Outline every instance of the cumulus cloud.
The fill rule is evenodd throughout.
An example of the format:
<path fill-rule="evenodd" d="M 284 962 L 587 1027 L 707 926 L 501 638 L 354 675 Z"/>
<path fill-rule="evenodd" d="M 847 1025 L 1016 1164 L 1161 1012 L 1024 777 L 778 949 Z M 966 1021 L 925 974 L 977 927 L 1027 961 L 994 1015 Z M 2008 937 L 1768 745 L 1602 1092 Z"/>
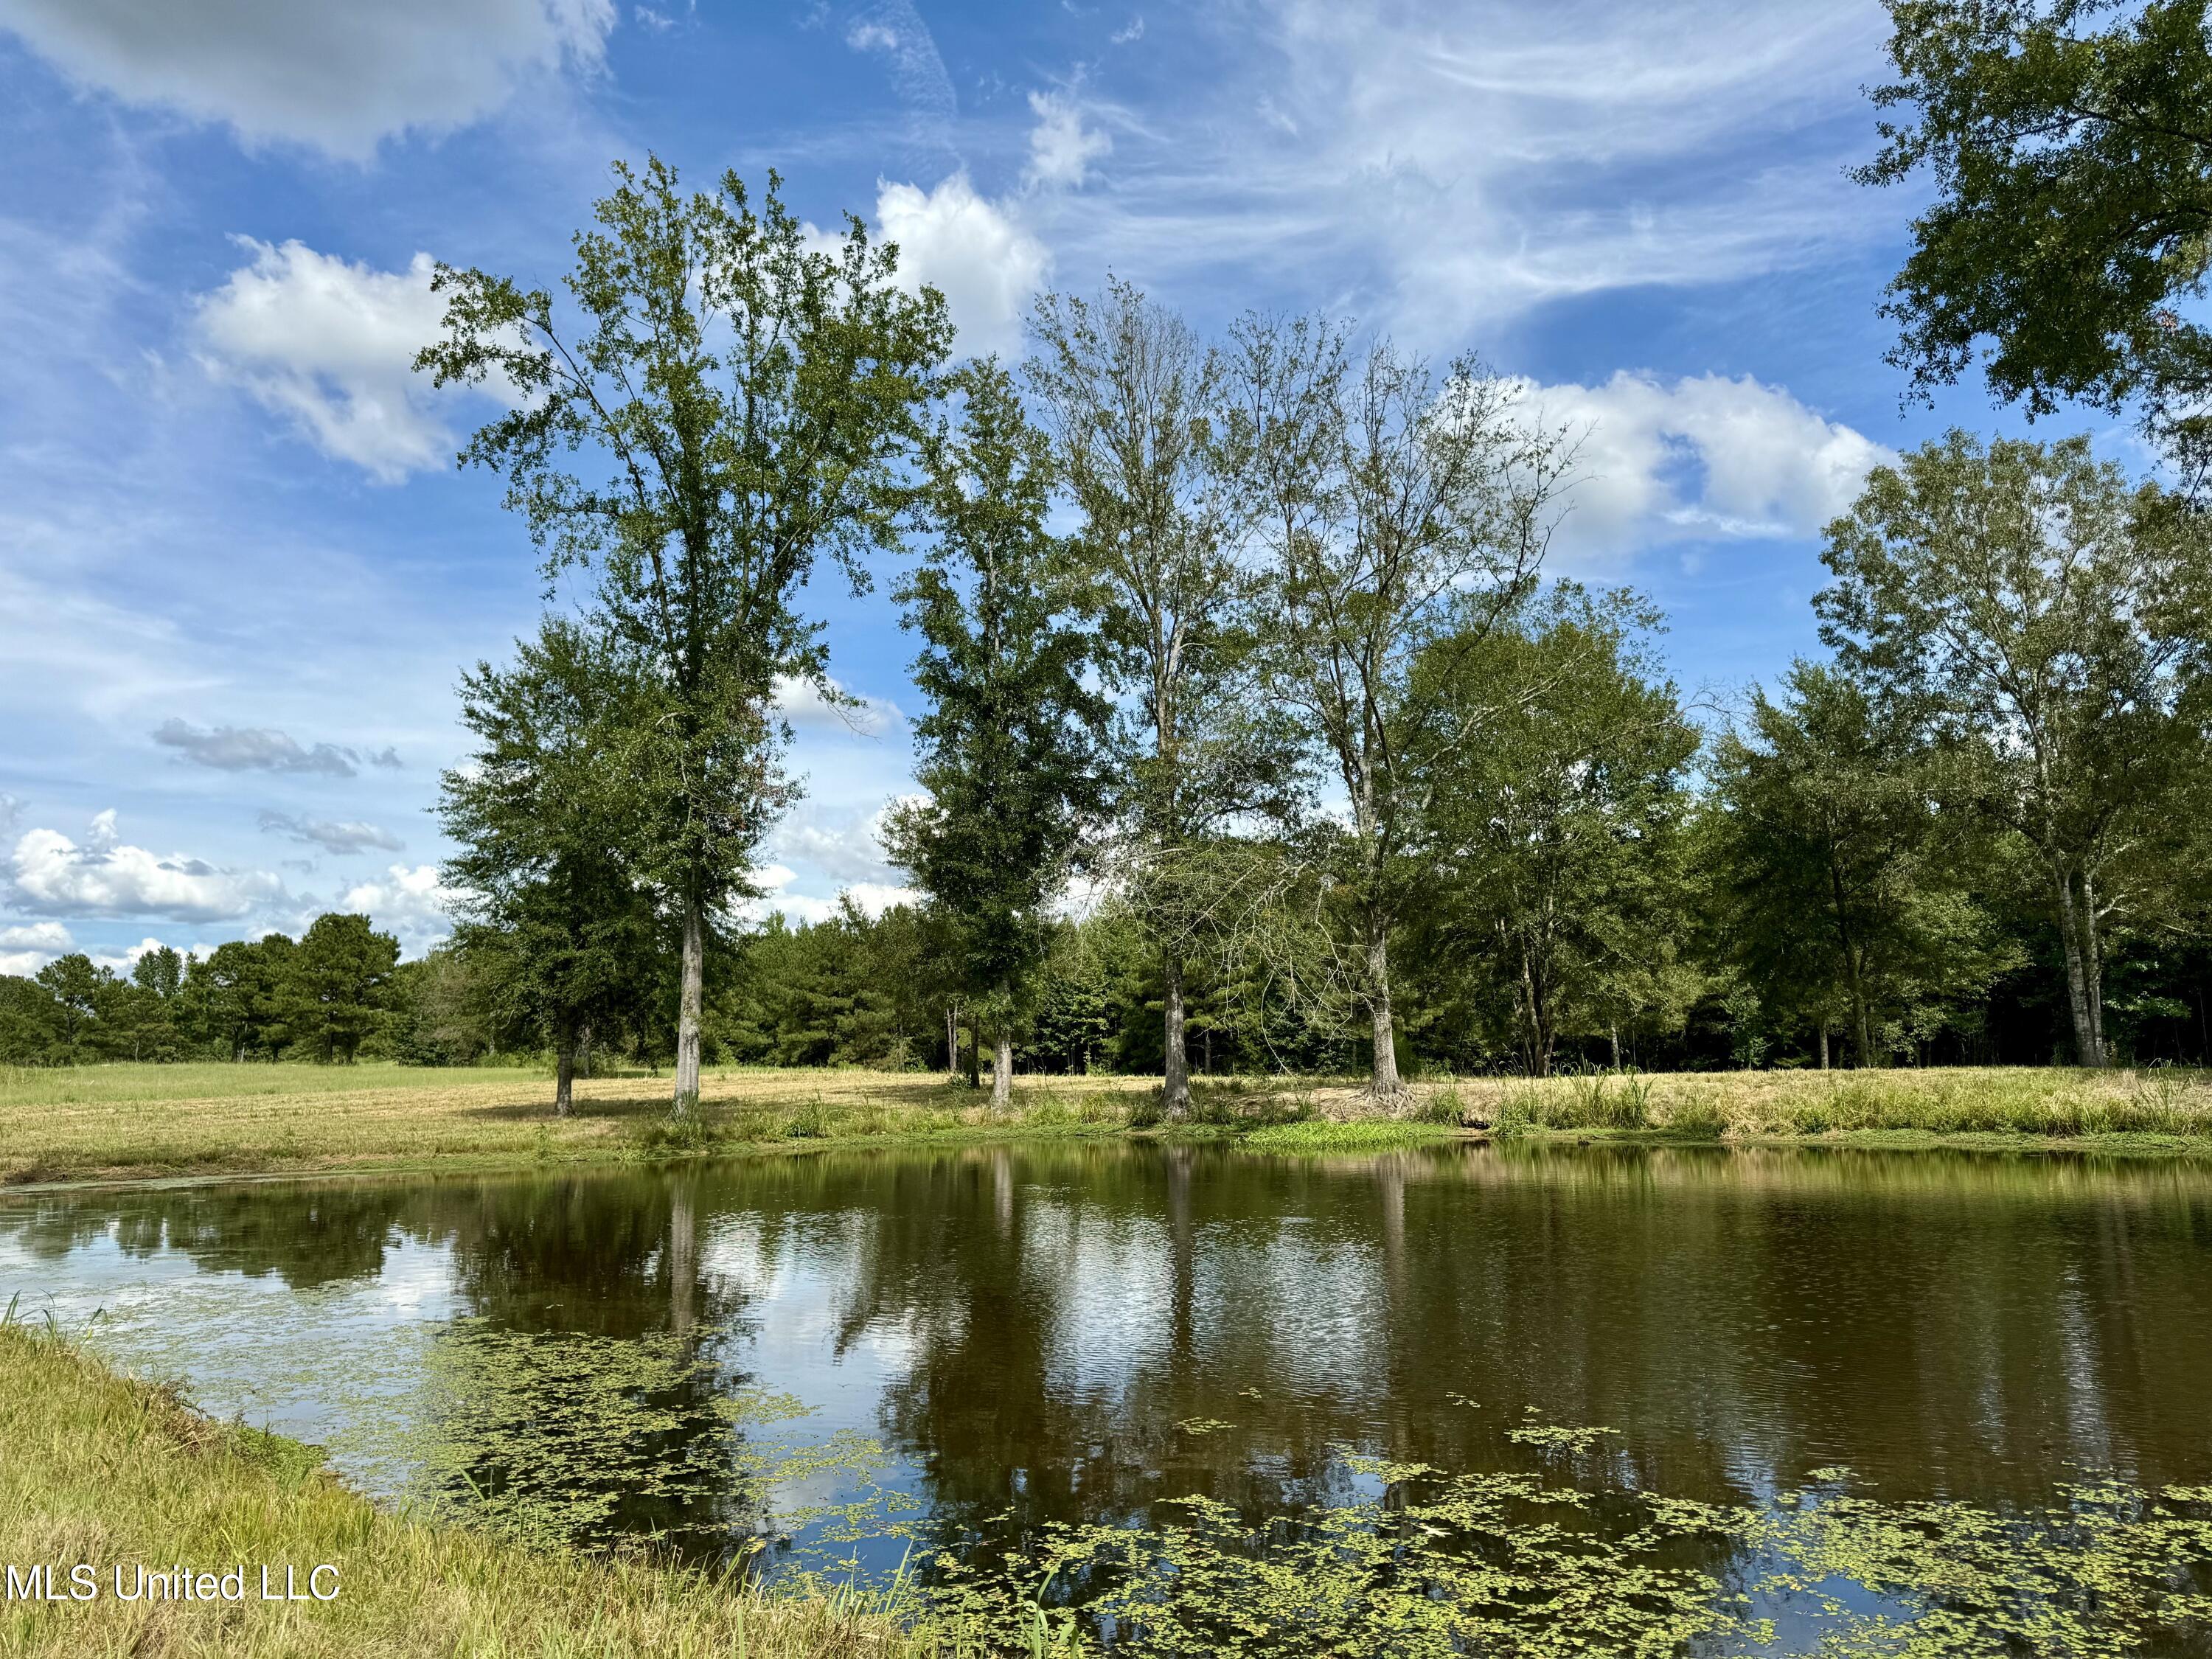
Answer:
<path fill-rule="evenodd" d="M 1651 375 L 1621 372 L 1601 386 L 1528 386 L 1524 407 L 1534 418 L 1567 428 L 1581 440 L 1577 476 L 1556 544 L 1564 563 L 1601 566 L 1623 561 L 1654 545 L 1690 540 L 1807 538 L 1849 506 L 1871 469 L 1893 459 L 1893 453 L 1848 426 L 1826 419 L 1785 391 L 1753 380 L 1710 374 L 1665 381 Z"/>
<path fill-rule="evenodd" d="M 379 0 L 375 5 L 329 3 L 325 0 L 0 0 L 0 23 L 71 78 L 134 103 L 162 106 L 233 127 L 245 140 L 301 143 L 346 159 L 367 159 L 384 137 L 408 130 L 447 131 L 474 121 L 503 105 L 520 85 L 562 70 L 597 70 L 616 15 L 611 0 Z"/>
<path fill-rule="evenodd" d="M 0 927 L 0 975 L 26 976 L 33 975 L 53 958 L 71 950 L 73 942 L 70 931 L 59 922 L 48 921 Z"/>
<path fill-rule="evenodd" d="M 930 283 L 944 293 L 959 333 L 959 347 L 965 355 L 1018 352 L 1030 299 L 1048 279 L 1053 261 L 1043 244 L 1018 223 L 1003 206 L 978 195 L 964 171 L 954 173 L 928 192 L 912 184 L 884 183 L 879 186 L 877 218 L 881 232 L 900 249 L 899 281 L 912 291 Z"/>
<path fill-rule="evenodd" d="M 895 702 L 861 696 L 853 703 L 831 702 L 811 680 L 798 676 L 777 676 L 773 686 L 775 708 L 797 732 L 819 731 L 876 736 L 902 721 L 904 716 Z M 833 678 L 830 683 L 833 691 L 846 696 L 854 696 Z"/>
<path fill-rule="evenodd" d="M 740 919 L 757 924 L 765 922 L 770 915 L 780 915 L 790 924 L 817 924 L 837 914 L 842 899 L 849 896 L 866 915 L 874 917 L 902 902 L 910 902 L 915 896 L 909 889 L 887 883 L 861 882 L 841 884 L 834 898 L 792 890 L 799 878 L 788 866 L 772 864 L 755 870 L 752 878 L 765 890 L 763 896 L 737 907 Z"/>
<path fill-rule="evenodd" d="M 382 483 L 450 463 L 454 441 L 436 410 L 442 399 L 411 367 L 416 351 L 440 336 L 443 302 L 429 290 L 434 261 L 419 252 L 403 272 L 383 271 L 317 252 L 294 240 L 277 246 L 243 238 L 252 259 L 200 301 L 196 324 L 204 362 L 216 377 L 241 387 L 264 406 L 292 423 L 324 453 L 358 465 Z"/>
<path fill-rule="evenodd" d="M 97 816 L 82 846 L 52 829 L 33 829 L 19 838 L 9 860 L 9 899 L 18 910 L 49 916 L 161 917 L 190 922 L 234 920 L 285 899 L 282 880 L 269 872 L 220 868 L 185 854 L 161 855 L 120 841 L 112 809 Z"/>
<path fill-rule="evenodd" d="M 162 940 L 148 935 L 134 945 L 127 945 L 118 952 L 94 954 L 91 958 L 96 965 L 106 967 L 123 976 L 128 976 L 143 957 L 166 948 Z"/>
<path fill-rule="evenodd" d="M 199 765 L 222 771 L 258 770 L 281 774 L 306 774 L 339 777 L 354 777 L 360 757 L 356 750 L 319 741 L 308 749 L 280 730 L 221 726 L 203 730 L 173 716 L 149 734 L 155 743 L 178 750 L 185 759 Z"/>
<path fill-rule="evenodd" d="M 333 854 L 351 854 L 371 849 L 398 851 L 404 843 L 392 832 L 362 821 L 332 821 L 264 810 L 259 816 L 259 826 L 264 832 L 283 834 L 297 842 L 321 846 Z"/>
<path fill-rule="evenodd" d="M 888 861 L 884 848 L 884 820 L 891 807 L 888 805 L 872 811 L 836 811 L 810 802 L 803 803 L 779 824 L 769 840 L 768 849 L 778 862 L 775 867 L 789 871 L 787 860 L 806 866 L 839 885 L 896 887 L 901 872 Z"/>
<path fill-rule="evenodd" d="M 1084 126 L 1081 111 L 1072 99 L 1061 94 L 1031 92 L 1027 100 L 1038 122 L 1030 133 L 1030 160 L 1026 175 L 1033 185 L 1052 187 L 1077 187 L 1084 182 L 1092 162 L 1111 151 L 1112 141 L 1106 133 Z"/>
<path fill-rule="evenodd" d="M 436 865 L 426 864 L 412 866 L 396 864 L 388 866 L 384 878 L 360 883 L 344 890 L 333 908 L 343 912 L 358 912 L 369 915 L 376 926 L 396 934 L 410 952 L 417 952 L 452 933 L 450 911 L 460 895 L 459 890 L 443 884 Z"/>

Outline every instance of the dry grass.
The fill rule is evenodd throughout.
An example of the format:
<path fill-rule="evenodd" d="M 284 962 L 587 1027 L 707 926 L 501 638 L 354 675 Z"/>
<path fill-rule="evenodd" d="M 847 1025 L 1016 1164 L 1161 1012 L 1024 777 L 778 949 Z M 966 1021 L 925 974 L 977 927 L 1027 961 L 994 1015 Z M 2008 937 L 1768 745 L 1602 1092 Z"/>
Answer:
<path fill-rule="evenodd" d="M 1146 1078 L 1018 1079 L 1012 1113 L 996 1115 L 974 1094 L 933 1075 L 819 1069 L 732 1069 L 706 1077 L 701 1118 L 690 1127 L 667 1123 L 668 1080 L 640 1076 L 580 1081 L 573 1117 L 551 1116 L 550 1079 L 528 1071 L 352 1067 L 122 1065 L 0 1074 L 0 1183 L 214 1175 L 483 1167 L 525 1162 L 664 1156 L 765 1146 L 923 1136 L 1120 1133 L 1156 1123 L 1157 1082 Z M 1724 1138 L 2030 1136 L 2047 1140 L 2191 1144 L 2212 1138 L 2212 1083 L 2200 1073 L 1966 1068 L 1868 1073 L 1765 1072 L 1421 1083 L 1394 1112 L 1379 1112 L 1355 1079 L 1218 1079 L 1198 1084 L 1199 1128 L 1212 1133 L 1315 1119 L 1313 1128 L 1269 1131 L 1286 1144 L 1351 1123 L 1370 1139 L 1391 1119 L 1412 1134 L 1466 1127 L 1504 1133 L 1601 1133 Z"/>
<path fill-rule="evenodd" d="M 64 1342 L 5 1325 L 0 1342 L 0 1562 L 61 1564 L 64 1589 L 76 1563 L 94 1566 L 101 1592 L 96 1600 L 48 1605 L 0 1601 L 0 1656 L 226 1656 L 228 1659 L 432 1659 L 433 1656 L 745 1655 L 757 1659 L 904 1659 L 932 1651 L 887 1618 L 823 1599 L 767 1599 L 727 1583 L 647 1564 L 533 1551 L 447 1525 L 428 1524 L 378 1509 L 335 1482 L 308 1448 L 257 1431 L 208 1421 L 168 1393 L 115 1376 Z M 217 1573 L 243 1565 L 247 1600 L 118 1601 L 112 1591 L 118 1563 L 131 1587 L 138 1564 L 157 1572 L 178 1565 Z M 338 1594 L 332 1601 L 261 1601 L 259 1566 L 296 1567 L 300 1583 L 321 1563 L 337 1566 Z"/>
<path fill-rule="evenodd" d="M 671 1086 L 666 1078 L 632 1077 L 579 1080 L 573 1116 L 552 1117 L 550 1079 L 528 1071 L 205 1065 L 121 1065 L 0 1074 L 0 1182 L 430 1167 L 617 1157 L 725 1145 L 1006 1128 L 1121 1128 L 1157 1085 L 1141 1079 L 1021 1079 L 1011 1119 L 996 1119 L 973 1093 L 930 1075 L 854 1071 L 734 1069 L 704 1078 L 701 1134 L 672 1139 L 664 1133 Z"/>
<path fill-rule="evenodd" d="M 1491 1079 L 1431 1086 L 1428 1105 L 1449 1101 L 1452 1115 L 1508 1133 L 1563 1130 L 1657 1133 L 1736 1139 L 1850 1136 L 2032 1137 L 2051 1141 L 2153 1137 L 2183 1141 L 2212 1137 L 2212 1073 L 2171 1070 L 2091 1072 L 2063 1068 L 1988 1067 L 1826 1073 L 1807 1071 L 1568 1077 L 1546 1080 Z"/>

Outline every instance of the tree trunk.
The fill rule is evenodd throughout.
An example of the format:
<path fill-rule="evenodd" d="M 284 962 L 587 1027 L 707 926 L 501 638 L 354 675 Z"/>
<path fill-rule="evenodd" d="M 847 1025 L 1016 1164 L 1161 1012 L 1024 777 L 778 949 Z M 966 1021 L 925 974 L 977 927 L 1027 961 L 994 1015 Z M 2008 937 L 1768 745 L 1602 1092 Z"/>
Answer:
<path fill-rule="evenodd" d="M 971 1010 L 968 1022 L 968 1039 L 966 1076 L 969 1087 L 980 1088 L 981 1030 L 977 1016 Z"/>
<path fill-rule="evenodd" d="M 1820 1069 L 1824 1072 L 1830 1070 L 1830 1051 L 1828 1027 L 1825 1018 L 1819 1024 L 1819 1060 Z"/>
<path fill-rule="evenodd" d="M 2076 1045 L 2078 1063 L 2086 1067 L 2102 1067 L 2106 1061 L 2092 999 L 2090 965 L 2083 953 L 2081 906 L 2076 898 L 2070 874 L 2062 875 L 2056 885 L 2060 927 L 2067 973 L 2069 1006 Z"/>
<path fill-rule="evenodd" d="M 1608 1033 L 1612 1069 L 1617 1073 L 1621 1071 L 1621 1055 L 1617 1022 L 1608 1022 Z"/>
<path fill-rule="evenodd" d="M 947 1045 L 947 1071 L 949 1079 L 957 1079 L 959 1074 L 959 1052 L 957 1000 L 948 1000 L 945 1011 L 945 1031 Z"/>
<path fill-rule="evenodd" d="M 582 1023 L 579 1029 L 577 1042 L 576 1069 L 578 1075 L 588 1079 L 592 1075 L 593 1028 L 588 1020 Z"/>
<path fill-rule="evenodd" d="M 994 1048 L 991 1109 L 1002 1113 L 1010 1109 L 1013 1048 L 1010 1030 L 1002 1015 Z"/>
<path fill-rule="evenodd" d="M 1163 1092 L 1163 1115 L 1174 1121 L 1188 1117 L 1190 1103 L 1182 963 L 1172 947 L 1164 954 L 1164 1012 Z"/>
<path fill-rule="evenodd" d="M 2082 879 L 2081 922 L 2087 996 L 2091 1025 L 2100 1066 L 2109 1065 L 2112 1058 L 2103 1024 L 2102 954 L 2094 877 L 2086 872 Z"/>
<path fill-rule="evenodd" d="M 568 1118 L 573 1113 L 573 1081 L 574 1073 L 576 1045 L 570 1030 L 564 1026 L 556 1036 L 556 1069 L 554 1113 L 557 1118 Z"/>
<path fill-rule="evenodd" d="M 1373 1052 L 1370 1093 L 1377 1101 L 1394 1101 L 1404 1093 L 1398 1070 L 1395 1046 L 1395 1031 L 1389 975 L 1387 933 L 1378 921 L 1370 920 L 1366 950 L 1370 1003 L 1372 1018 Z"/>
<path fill-rule="evenodd" d="M 678 1024 L 672 1115 L 680 1119 L 688 1116 L 697 1108 L 700 1088 L 701 1017 L 703 975 L 703 915 L 701 902 L 696 896 L 687 897 L 683 921 Z"/>

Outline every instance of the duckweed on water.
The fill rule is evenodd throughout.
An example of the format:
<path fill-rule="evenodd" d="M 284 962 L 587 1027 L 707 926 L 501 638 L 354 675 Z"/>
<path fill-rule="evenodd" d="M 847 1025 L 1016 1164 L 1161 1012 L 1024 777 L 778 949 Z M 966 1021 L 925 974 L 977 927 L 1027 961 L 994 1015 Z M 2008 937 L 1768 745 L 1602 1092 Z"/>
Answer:
<path fill-rule="evenodd" d="M 774 1445 L 752 1443 L 748 1431 L 807 1414 L 798 1399 L 732 1383 L 701 1342 L 657 1332 L 635 1340 L 507 1330 L 475 1319 L 453 1325 L 424 1358 L 432 1402 L 428 1425 L 416 1437 L 420 1487 L 433 1507 L 535 1546 L 592 1546 L 646 1533 L 684 1555 L 719 1555 L 732 1534 L 765 1525 L 758 1498 L 765 1480 L 788 1462 Z"/>
<path fill-rule="evenodd" d="M 2201 1651 L 2212 1627 L 2212 1525 L 2204 1488 L 2148 1494 L 2111 1484 L 2070 1488 L 2048 1510 L 2008 1516 L 1949 1503 L 1893 1506 L 1846 1495 L 1802 1494 L 1761 1512 L 1622 1492 L 1595 1495 L 1514 1473 L 1446 1477 L 1422 1472 L 1425 1495 L 1328 1510 L 1255 1530 L 1227 1506 L 1196 1497 L 1180 1501 L 1185 1522 L 1154 1531 L 1068 1527 L 1044 1528 L 1022 1561 L 988 1571 L 942 1551 L 928 1596 L 937 1629 L 978 1644 L 1018 1641 L 1044 1617 L 1061 1644 L 1091 1650 L 1104 1637 L 1127 1656 L 1371 1656 L 1419 1659 L 1476 1653 L 1501 1659 L 1567 1659 L 1568 1655 L 1818 1654 L 1865 1659 L 1979 1659 L 2011 1653 L 2066 1659 Z"/>

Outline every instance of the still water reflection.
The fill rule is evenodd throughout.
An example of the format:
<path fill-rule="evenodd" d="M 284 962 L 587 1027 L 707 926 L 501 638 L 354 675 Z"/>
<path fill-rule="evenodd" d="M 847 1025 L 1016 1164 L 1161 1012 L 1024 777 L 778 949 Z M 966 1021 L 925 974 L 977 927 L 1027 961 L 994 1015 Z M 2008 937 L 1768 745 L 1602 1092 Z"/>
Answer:
<path fill-rule="evenodd" d="M 1458 1470 L 1533 1468 L 1558 1453 L 1508 1437 L 1528 1423 L 1603 1425 L 1602 1477 L 1685 1497 L 1751 1503 L 1839 1465 L 1881 1498 L 2035 1503 L 2088 1470 L 2148 1486 L 2212 1480 L 2212 1168 L 2021 1156 L 1462 1146 L 1363 1158 L 1287 1158 L 1121 1143 L 820 1154 L 687 1167 L 522 1177 L 247 1185 L 18 1198 L 0 1206 L 0 1289 L 73 1324 L 103 1309 L 95 1340 L 139 1370 L 183 1376 L 204 1404 L 325 1443 L 363 1485 L 483 1503 L 569 1459 L 585 1535 L 652 1528 L 706 1555 L 850 1484 L 838 1463 L 766 1484 L 749 1446 L 875 1443 L 875 1479 L 948 1527 L 990 1533 L 1047 1520 L 1153 1521 L 1167 1500 L 1205 1493 L 1255 1521 L 1300 1504 L 1371 1496 L 1375 1481 L 1346 1451 Z M 644 1401 L 656 1415 L 611 1455 L 605 1413 Z"/>

